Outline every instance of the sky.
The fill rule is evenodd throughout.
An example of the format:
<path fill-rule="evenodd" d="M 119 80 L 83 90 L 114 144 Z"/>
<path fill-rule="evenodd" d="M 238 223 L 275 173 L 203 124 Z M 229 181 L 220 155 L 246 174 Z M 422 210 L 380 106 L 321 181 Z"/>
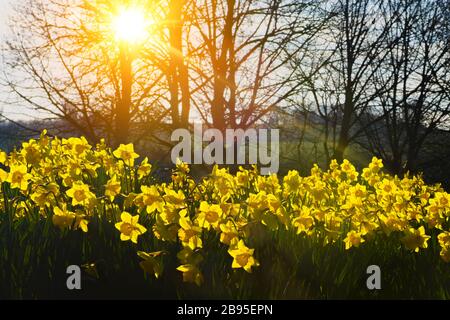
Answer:
<path fill-rule="evenodd" d="M 0 0 L 0 33 L 1 31 L 2 35 L 5 30 L 6 20 L 11 8 L 11 0 Z"/>
<path fill-rule="evenodd" d="M 21 107 L 17 105 L 12 106 L 5 103 L 4 101 L 8 99 L 8 93 L 6 88 L 0 86 L 0 113 L 13 120 L 26 120 L 34 118 L 37 112 L 26 107 Z M 5 41 L 5 37 L 9 31 L 8 20 L 9 15 L 12 13 L 12 4 L 21 0 L 0 0 L 0 46 L 3 45 L 3 41 Z M 0 59 L 0 70 L 2 67 L 2 62 Z M 0 121 L 5 119 L 0 118 Z"/>
<path fill-rule="evenodd" d="M 8 30 L 7 20 L 11 12 L 13 0 L 0 0 L 0 41 L 2 45 Z M 17 107 L 13 110 L 3 103 L 1 102 L 7 98 L 6 89 L 0 86 L 0 111 L 7 116 L 14 119 L 18 119 L 23 118 L 17 114 Z M 2 66 L 0 60 L 0 69 Z M 24 111 L 22 109 L 21 113 Z"/>

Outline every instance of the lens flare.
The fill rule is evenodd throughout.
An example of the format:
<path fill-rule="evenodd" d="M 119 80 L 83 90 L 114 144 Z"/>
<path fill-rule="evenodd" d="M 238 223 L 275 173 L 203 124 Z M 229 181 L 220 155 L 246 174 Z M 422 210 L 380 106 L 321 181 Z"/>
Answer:
<path fill-rule="evenodd" d="M 146 38 L 148 29 L 150 22 L 145 16 L 142 12 L 143 11 L 136 8 L 127 8 L 120 10 L 119 14 L 113 19 L 112 26 L 115 37 L 118 41 L 122 41 L 133 44 L 142 41 Z"/>

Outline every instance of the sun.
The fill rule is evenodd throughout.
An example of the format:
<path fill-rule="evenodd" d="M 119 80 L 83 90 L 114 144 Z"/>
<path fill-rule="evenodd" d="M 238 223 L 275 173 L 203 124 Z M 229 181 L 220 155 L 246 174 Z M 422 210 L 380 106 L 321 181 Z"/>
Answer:
<path fill-rule="evenodd" d="M 126 42 L 132 44 L 137 43 L 144 40 L 147 36 L 148 28 L 151 23 L 151 21 L 146 17 L 142 11 L 137 8 L 125 8 L 120 10 L 118 15 L 113 18 L 112 23 L 112 27 L 115 38 L 119 41 Z"/>

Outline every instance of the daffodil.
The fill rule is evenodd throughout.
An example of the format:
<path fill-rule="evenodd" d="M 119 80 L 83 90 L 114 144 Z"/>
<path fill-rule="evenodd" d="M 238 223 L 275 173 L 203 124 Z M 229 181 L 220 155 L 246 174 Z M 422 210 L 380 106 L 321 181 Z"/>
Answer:
<path fill-rule="evenodd" d="M 407 230 L 406 234 L 401 240 L 405 246 L 407 248 L 414 251 L 415 252 L 419 252 L 420 247 L 421 248 L 427 248 L 428 246 L 427 242 L 430 238 L 430 236 L 426 235 L 425 232 L 425 228 L 422 226 L 417 229 L 411 228 Z"/>
<path fill-rule="evenodd" d="M 50 219 L 54 226 L 67 231 L 80 230 L 87 232 L 90 221 L 103 224 L 115 222 L 121 240 L 135 243 L 148 230 L 138 222 L 142 214 L 156 241 L 144 246 L 180 247 L 177 256 L 183 281 L 201 285 L 204 279 L 200 269 L 204 257 L 210 259 L 211 251 L 225 245 L 232 259 L 231 268 L 250 272 L 260 264 L 254 257 L 255 250 L 246 246 L 249 240 L 265 245 L 277 244 L 277 238 L 287 236 L 292 241 L 309 239 L 316 245 L 344 245 L 346 250 L 373 241 L 386 241 L 386 248 L 404 245 L 407 249 L 417 252 L 430 246 L 430 252 L 438 252 L 443 261 L 450 262 L 450 196 L 440 185 L 427 185 L 421 176 L 395 176 L 382 172 L 383 162 L 374 157 L 369 165 L 360 173 L 350 161 L 346 160 L 339 164 L 335 159 L 331 161 L 328 170 L 314 164 L 309 175 L 303 176 L 296 170 L 291 170 L 281 179 L 279 175 L 260 176 L 255 165 L 250 169 L 239 168 L 237 174 L 231 174 L 229 169 L 215 165 L 209 176 L 199 181 L 189 175 L 190 166 L 178 160 L 170 181 L 162 183 L 153 182 L 152 167 L 147 157 L 135 167 L 139 155 L 135 153 L 133 144 L 121 145 L 113 152 L 103 140 L 93 148 L 84 137 L 61 139 L 48 137 L 44 131 L 40 139 L 32 139 L 23 143 L 20 149 L 7 153 L 0 150 L 0 181 L 3 185 L 3 195 L 0 199 L 0 212 L 10 213 L 14 226 L 28 225 L 27 219 L 36 224 L 39 220 Z M 138 251 L 140 266 L 146 273 L 159 279 L 163 270 L 165 251 L 152 252 Z M 376 246 L 367 246 L 366 250 L 376 250 Z M 127 212 L 140 212 L 135 217 Z M 120 221 L 115 221 L 120 211 Z M 85 266 L 96 266 L 89 262 Z"/>
<path fill-rule="evenodd" d="M 373 157 L 371 163 L 370 163 L 368 168 L 374 173 L 378 173 L 381 168 L 383 168 L 383 164 L 382 160 L 375 157 Z"/>
<path fill-rule="evenodd" d="M 188 164 L 184 162 L 179 159 L 177 159 L 176 164 L 177 171 L 178 171 L 186 175 L 187 174 L 190 172 L 190 169 Z"/>
<path fill-rule="evenodd" d="M 436 203 L 437 206 L 439 206 L 440 212 L 446 213 L 450 214 L 450 194 L 443 192 L 437 192 L 434 197 L 433 202 Z M 430 202 L 431 204 L 431 199 Z"/>
<path fill-rule="evenodd" d="M 440 245 L 442 247 L 450 246 L 450 232 L 446 231 L 444 231 L 439 234 L 437 238 Z"/>
<path fill-rule="evenodd" d="M 152 165 L 148 162 L 148 158 L 146 157 L 141 163 L 138 168 L 137 172 L 139 180 L 140 179 L 144 179 L 142 178 L 146 177 L 151 173 Z"/>
<path fill-rule="evenodd" d="M 251 192 L 247 200 L 247 203 L 249 212 L 255 220 L 260 220 L 264 217 L 262 215 L 264 211 L 268 209 L 268 206 L 267 195 L 265 191 L 261 191 L 256 194 L 252 193 Z"/>
<path fill-rule="evenodd" d="M 237 172 L 235 180 L 237 185 L 243 187 L 247 186 L 250 180 L 250 176 L 248 170 L 242 170 L 238 172 Z"/>
<path fill-rule="evenodd" d="M 21 153 L 24 157 L 27 163 L 32 164 L 36 164 L 40 161 L 41 157 L 41 152 L 40 150 L 41 148 L 37 141 L 33 139 L 32 139 L 27 142 L 22 143 L 22 148 Z"/>
<path fill-rule="evenodd" d="M 302 180 L 297 170 L 290 170 L 287 175 L 283 178 L 284 191 L 286 195 L 298 193 L 301 185 Z"/>
<path fill-rule="evenodd" d="M 163 197 L 165 201 L 175 207 L 180 208 L 184 207 L 185 205 L 185 197 L 184 193 L 180 190 L 176 191 L 168 188 L 165 188 L 164 193 L 165 191 L 165 195 Z"/>
<path fill-rule="evenodd" d="M 164 203 L 162 198 L 158 190 L 155 186 L 150 186 L 150 187 L 143 185 L 141 188 L 142 194 L 139 195 L 139 198 L 142 199 L 142 205 L 145 206 L 147 213 L 151 213 L 155 211 L 155 210 L 161 212 Z"/>
<path fill-rule="evenodd" d="M 240 240 L 235 247 L 228 250 L 228 253 L 233 257 L 232 268 L 242 268 L 246 271 L 250 273 L 252 272 L 252 267 L 256 267 L 259 266 L 259 262 L 253 257 L 254 249 L 250 249 L 244 244 L 243 240 Z"/>
<path fill-rule="evenodd" d="M 199 213 L 197 217 L 198 223 L 198 225 L 206 229 L 210 229 L 212 227 L 217 228 L 221 218 L 223 212 L 220 206 L 216 204 L 209 204 L 205 201 L 202 201 L 199 208 Z"/>
<path fill-rule="evenodd" d="M 440 252 L 440 256 L 442 259 L 443 260 L 448 263 L 450 262 L 450 245 L 443 246 Z"/>
<path fill-rule="evenodd" d="M 394 181 L 393 181 L 390 179 L 384 178 L 377 187 L 377 191 L 380 195 L 385 196 L 392 196 L 397 190 L 397 186 Z"/>
<path fill-rule="evenodd" d="M 71 188 L 65 192 L 71 199 L 72 197 L 72 205 L 74 206 L 79 205 L 88 206 L 90 201 L 94 199 L 95 199 L 95 195 L 90 191 L 89 186 L 80 181 L 76 181 L 78 182 L 73 183 L 72 188 Z"/>
<path fill-rule="evenodd" d="M 314 222 L 314 219 L 311 214 L 311 210 L 307 207 L 304 206 L 300 209 L 296 209 L 298 216 L 297 216 L 292 220 L 292 224 L 296 229 L 297 227 L 297 234 L 304 232 L 308 233 L 309 229 L 313 226 Z"/>
<path fill-rule="evenodd" d="M 279 182 L 278 177 L 276 174 L 272 174 L 268 176 L 258 176 L 256 182 L 256 186 L 258 191 L 264 191 L 267 193 L 271 193 L 275 194 L 279 192 L 281 188 Z"/>
<path fill-rule="evenodd" d="M 63 208 L 57 207 L 54 208 L 54 214 L 52 218 L 53 224 L 61 229 L 70 228 L 78 229 L 79 228 L 84 232 L 88 232 L 88 220 L 86 220 L 84 215 L 75 213 L 68 210 L 65 204 L 61 207 Z"/>
<path fill-rule="evenodd" d="M 54 225 L 59 227 L 59 228 L 63 229 L 71 227 L 76 217 L 75 213 L 73 212 L 68 211 L 66 207 L 63 207 L 63 209 L 58 208 L 60 207 L 55 207 L 54 210 L 54 214 L 52 218 L 53 223 Z"/>
<path fill-rule="evenodd" d="M 223 199 L 222 200 L 224 201 L 219 204 L 221 209 L 222 209 L 223 217 L 230 216 L 232 216 L 233 217 L 238 215 L 241 209 L 241 205 L 238 203 L 224 202 L 227 200 Z"/>
<path fill-rule="evenodd" d="M 183 247 L 183 249 L 177 253 L 177 257 L 183 265 L 189 264 L 192 265 L 199 265 L 203 260 L 203 258 L 198 251 L 193 251 L 191 248 L 187 247 Z"/>
<path fill-rule="evenodd" d="M 8 177 L 8 173 L 2 169 L 0 167 L 0 183 L 2 183 L 6 181 L 7 181 Z"/>
<path fill-rule="evenodd" d="M 359 247 L 361 243 L 365 242 L 365 240 L 360 233 L 357 232 L 353 230 L 348 232 L 346 238 L 344 239 L 345 247 L 346 250 L 350 249 L 352 247 Z"/>
<path fill-rule="evenodd" d="M 164 205 L 159 216 L 165 224 L 169 225 L 171 224 L 178 223 L 178 220 L 180 216 L 179 212 L 180 210 L 172 206 L 172 205 L 167 204 L 165 205 Z"/>
<path fill-rule="evenodd" d="M 184 282 L 195 283 L 198 287 L 199 285 L 200 287 L 204 280 L 202 275 L 198 267 L 194 265 L 190 264 L 186 264 L 178 267 L 177 270 L 183 273 L 183 280 Z"/>
<path fill-rule="evenodd" d="M 63 142 L 63 143 L 67 145 L 68 149 L 74 154 L 79 157 L 85 155 L 86 151 L 91 149 L 91 147 L 85 137 L 75 138 L 77 137 L 72 137 Z"/>
<path fill-rule="evenodd" d="M 49 206 L 53 204 L 54 203 L 56 198 L 59 194 L 59 188 L 57 184 L 55 183 L 50 183 L 43 185 L 39 185 L 34 188 L 30 195 L 31 200 L 39 206 L 39 207 L 44 208 L 45 206 Z"/>
<path fill-rule="evenodd" d="M 153 233 L 157 239 L 162 240 L 160 241 L 176 242 L 178 238 L 177 239 L 179 228 L 177 224 L 165 224 L 163 220 L 157 214 L 156 219 L 156 221 L 152 228 Z"/>
<path fill-rule="evenodd" d="M 220 224 L 220 230 L 221 232 L 220 237 L 220 241 L 225 244 L 229 246 L 234 242 L 238 240 L 238 231 L 236 227 L 236 225 L 234 221 L 229 220 L 225 223 Z"/>
<path fill-rule="evenodd" d="M 143 259 L 144 260 L 140 262 L 140 266 L 146 274 L 147 273 L 148 273 L 158 278 L 160 277 L 163 271 L 163 267 L 161 259 L 161 256 L 165 253 L 162 251 L 148 253 L 143 251 L 138 251 L 137 253 L 139 257 Z"/>
<path fill-rule="evenodd" d="M 5 152 L 0 150 L 0 164 L 4 164 L 6 163 L 8 158 L 8 154 Z"/>
<path fill-rule="evenodd" d="M 344 159 L 340 167 L 341 171 L 344 173 L 345 173 L 346 178 L 351 181 L 355 181 L 357 178 L 359 174 L 356 170 L 356 168 L 346 159 Z"/>
<path fill-rule="evenodd" d="M 21 190 L 22 191 L 26 191 L 28 188 L 28 183 L 32 176 L 33 175 L 29 174 L 26 165 L 22 164 L 16 164 L 11 166 L 9 174 L 7 179 L 5 180 L 11 184 L 11 188 L 17 188 Z"/>
<path fill-rule="evenodd" d="M 115 224 L 116 229 L 120 231 L 120 238 L 122 241 L 126 241 L 130 240 L 135 243 L 137 243 L 138 236 L 144 234 L 147 230 L 146 228 L 138 223 L 139 215 L 133 216 L 127 212 L 123 212 L 121 215 L 121 221 Z"/>
<path fill-rule="evenodd" d="M 117 180 L 117 176 L 115 174 L 107 183 L 105 186 L 105 196 L 109 197 L 110 201 L 113 201 L 115 197 L 119 194 L 120 194 L 121 189 L 121 185 L 120 181 Z"/>
<path fill-rule="evenodd" d="M 139 158 L 138 154 L 134 152 L 134 146 L 133 144 L 129 144 L 125 145 L 124 144 L 120 144 L 120 145 L 113 153 L 114 156 L 119 159 L 123 160 L 125 164 L 132 167 L 134 164 L 135 159 Z"/>
<path fill-rule="evenodd" d="M 202 230 L 201 227 L 195 225 L 190 221 L 189 217 L 181 216 L 179 219 L 180 230 L 179 228 L 178 234 L 179 238 L 183 245 L 188 247 L 193 250 L 197 248 L 202 248 L 202 243 L 201 234 Z"/>

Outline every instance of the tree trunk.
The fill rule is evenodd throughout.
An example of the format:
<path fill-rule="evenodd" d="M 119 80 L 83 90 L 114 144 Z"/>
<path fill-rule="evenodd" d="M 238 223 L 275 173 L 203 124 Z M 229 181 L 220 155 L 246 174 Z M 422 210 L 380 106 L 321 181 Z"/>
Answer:
<path fill-rule="evenodd" d="M 169 72 L 168 77 L 170 96 L 170 101 L 171 115 L 173 126 L 176 128 L 180 127 L 187 128 L 189 124 L 190 106 L 190 93 L 188 67 L 185 63 L 183 52 L 183 46 L 182 29 L 183 27 L 182 18 L 183 9 L 185 4 L 185 0 L 171 0 L 169 4 L 169 21 L 170 53 Z M 180 100 L 181 102 L 181 113 L 179 109 Z"/>
<path fill-rule="evenodd" d="M 234 45 L 233 36 L 234 12 L 235 0 L 227 0 L 227 13 L 223 33 L 223 41 L 221 49 L 221 54 L 215 67 L 214 90 L 214 97 L 212 105 L 211 112 L 214 127 L 225 133 L 227 123 L 225 113 L 225 100 L 224 95 L 226 87 L 229 86 L 227 74 L 229 72 L 230 62 L 229 64 L 230 54 Z"/>
<path fill-rule="evenodd" d="M 342 118 L 342 122 L 337 145 L 334 153 L 334 157 L 339 163 L 343 161 L 345 152 L 349 144 L 349 136 L 351 127 L 352 115 L 354 111 L 353 102 L 353 92 L 350 84 L 348 84 L 346 89 L 345 98 L 344 108 Z"/>
<path fill-rule="evenodd" d="M 121 45 L 120 50 L 120 62 L 121 84 L 122 86 L 120 99 L 117 104 L 116 117 L 116 145 L 123 143 L 127 143 L 129 138 L 129 132 L 130 124 L 132 84 L 132 59 L 128 50 L 125 45 Z"/>

